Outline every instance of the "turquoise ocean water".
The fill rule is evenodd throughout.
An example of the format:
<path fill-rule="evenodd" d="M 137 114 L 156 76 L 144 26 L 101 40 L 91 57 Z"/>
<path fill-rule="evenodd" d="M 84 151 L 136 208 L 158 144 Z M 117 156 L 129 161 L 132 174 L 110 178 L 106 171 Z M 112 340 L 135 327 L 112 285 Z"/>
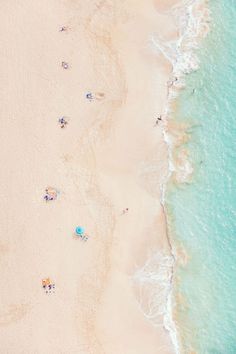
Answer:
<path fill-rule="evenodd" d="M 210 0 L 209 5 L 211 12 L 211 30 L 199 49 L 200 69 L 186 76 L 186 87 L 179 96 L 176 120 L 192 125 L 189 131 L 191 138 L 187 145 L 195 172 L 191 183 L 177 186 L 170 185 L 166 196 L 168 210 L 172 217 L 172 228 L 175 232 L 176 245 L 182 245 L 190 258 L 185 266 L 178 265 L 175 289 L 177 295 L 181 294 L 183 301 L 177 306 L 178 314 L 177 327 L 182 339 L 182 353 L 189 353 L 193 350 L 201 354 L 236 354 L 236 0 Z"/>

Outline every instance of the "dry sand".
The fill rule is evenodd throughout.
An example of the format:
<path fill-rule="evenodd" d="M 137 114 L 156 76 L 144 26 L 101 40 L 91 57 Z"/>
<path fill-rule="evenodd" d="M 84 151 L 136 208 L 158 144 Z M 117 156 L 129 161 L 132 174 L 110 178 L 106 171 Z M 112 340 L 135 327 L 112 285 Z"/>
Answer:
<path fill-rule="evenodd" d="M 154 127 L 157 115 L 162 113 L 166 102 L 166 85 L 172 69 L 161 56 L 157 57 L 149 42 L 150 34 L 157 32 L 166 40 L 176 35 L 174 25 L 166 12 L 166 1 L 126 0 L 98 1 L 60 0 L 24 1 L 8 0 L 0 3 L 1 48 L 0 65 L 1 85 L 1 128 L 0 132 L 1 176 L 1 204 L 0 273 L 2 281 L 0 315 L 0 354 L 162 354 L 174 352 L 168 332 L 161 325 L 156 328 L 144 316 L 139 306 L 131 278 L 137 268 L 142 267 L 148 256 L 157 252 L 169 255 L 170 250 L 166 235 L 165 219 L 160 202 L 160 186 L 167 174 L 167 151 L 160 124 Z M 43 199 L 44 191 L 48 185 L 60 191 L 57 200 L 46 203 Z M 41 278 L 50 277 L 56 284 L 55 293 L 46 294 L 41 285 Z M 86 244 L 74 236 L 74 227 L 82 224 L 90 236 Z M 90 102 L 84 97 L 88 91 L 105 94 Z M 58 124 L 59 116 L 67 117 L 69 124 L 62 130 Z M 64 70 L 61 66 L 62 61 L 69 62 L 69 70 Z M 67 32 L 58 32 L 61 25 L 67 26 Z M 123 208 L 130 208 L 126 214 L 122 214 Z"/>

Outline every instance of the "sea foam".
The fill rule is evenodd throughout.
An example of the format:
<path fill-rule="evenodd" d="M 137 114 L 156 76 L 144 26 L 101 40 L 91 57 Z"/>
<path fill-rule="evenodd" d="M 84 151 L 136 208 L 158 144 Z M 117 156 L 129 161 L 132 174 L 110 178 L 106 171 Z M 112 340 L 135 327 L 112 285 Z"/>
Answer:
<path fill-rule="evenodd" d="M 169 160 L 169 172 L 166 181 L 160 186 L 162 194 L 161 203 L 166 215 L 165 200 L 166 185 L 172 175 L 177 169 L 176 163 L 173 158 L 173 149 L 175 148 L 173 138 L 168 128 L 168 122 L 172 115 L 172 103 L 178 95 L 179 90 L 185 86 L 184 80 L 184 76 L 199 68 L 199 62 L 196 51 L 201 40 L 208 32 L 209 12 L 206 6 L 206 2 L 199 0 L 190 0 L 188 1 L 183 1 L 169 11 L 175 21 L 179 35 L 177 39 L 166 42 L 159 38 L 157 34 L 153 34 L 150 39 L 154 50 L 158 55 L 162 54 L 172 64 L 172 73 L 167 83 L 167 97 L 165 109 L 162 115 L 163 121 L 163 136 L 168 148 Z M 169 332 L 176 353 L 180 353 L 180 342 L 174 321 L 172 317 L 173 305 L 173 298 L 172 294 L 174 273 L 177 255 L 174 246 L 170 241 L 170 236 L 167 235 L 170 245 L 171 255 L 167 256 L 159 252 L 149 258 L 141 269 L 137 269 L 133 277 L 134 283 L 138 286 L 139 300 L 140 307 L 146 317 L 152 322 L 154 326 L 164 326 Z M 184 182 L 193 171 L 192 167 L 188 160 L 182 167 L 182 171 L 179 171 L 180 175 L 180 182 Z"/>

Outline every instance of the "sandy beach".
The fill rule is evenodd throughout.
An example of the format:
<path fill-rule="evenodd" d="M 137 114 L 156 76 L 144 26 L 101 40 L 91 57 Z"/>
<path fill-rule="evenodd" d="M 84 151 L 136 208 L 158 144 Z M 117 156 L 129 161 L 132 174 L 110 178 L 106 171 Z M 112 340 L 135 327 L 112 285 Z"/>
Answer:
<path fill-rule="evenodd" d="M 169 333 L 163 326 L 163 312 L 160 310 L 156 324 L 144 314 L 133 276 L 155 253 L 170 258 L 170 246 L 167 238 L 165 217 L 161 202 L 161 186 L 168 175 L 168 152 L 163 138 L 162 121 L 156 122 L 158 116 L 163 114 L 166 105 L 167 83 L 173 68 L 162 55 L 157 56 L 149 37 L 157 32 L 165 41 L 177 36 L 173 20 L 166 12 L 176 1 L 114 0 L 85 2 L 72 0 L 10 1 L 0 3 L 2 54 L 0 58 L 1 92 L 1 114 L 0 151 L 2 164 L 1 175 L 1 208 L 0 271 L 2 282 L 0 316 L 0 352 L 4 354 L 159 354 L 175 353 Z M 74 232 L 77 225 L 83 225 L 90 239 L 84 243 Z M 40 281 L 48 277 L 55 283 L 55 289 L 47 294 Z M 43 199 L 47 186 L 58 191 L 55 200 L 47 201 Z M 64 116 L 68 124 L 62 129 L 57 121 Z M 92 100 L 86 98 L 87 92 L 92 94 Z M 62 62 L 69 66 L 63 69 Z"/>

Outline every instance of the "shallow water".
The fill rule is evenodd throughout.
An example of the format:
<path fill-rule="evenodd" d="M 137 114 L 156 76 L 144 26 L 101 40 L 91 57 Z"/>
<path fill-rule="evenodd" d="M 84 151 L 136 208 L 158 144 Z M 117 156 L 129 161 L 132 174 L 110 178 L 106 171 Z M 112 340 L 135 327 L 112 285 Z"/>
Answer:
<path fill-rule="evenodd" d="M 191 182 L 177 186 L 170 185 L 166 197 L 167 208 L 171 216 L 169 220 L 176 247 L 183 246 L 188 256 L 188 263 L 184 266 L 178 265 L 175 286 L 175 294 L 178 298 L 177 317 L 177 325 L 182 341 L 183 353 L 190 353 L 193 349 L 198 353 L 231 354 L 236 353 L 236 217 L 236 151 L 235 147 L 236 135 L 236 42 L 235 38 L 236 28 L 236 0 L 211 0 L 209 4 L 212 19 L 211 30 L 207 37 L 203 42 L 198 54 L 201 63 L 199 70 L 190 74 L 186 78 L 186 87 L 179 96 L 176 117 L 177 121 L 186 122 L 193 127 L 189 130 L 191 137 L 190 141 L 186 143 L 195 172 Z"/>

